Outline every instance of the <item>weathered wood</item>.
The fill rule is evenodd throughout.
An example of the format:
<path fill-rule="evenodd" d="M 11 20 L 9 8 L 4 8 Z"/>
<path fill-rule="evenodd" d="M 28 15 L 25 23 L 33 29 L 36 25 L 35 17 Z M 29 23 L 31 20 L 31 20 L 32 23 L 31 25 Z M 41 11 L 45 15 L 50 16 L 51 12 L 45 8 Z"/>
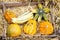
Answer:
<path fill-rule="evenodd" d="M 0 5 L 0 9 L 3 5 L 4 3 L 6 7 L 15 7 L 22 6 L 26 6 L 30 3 L 28 2 L 15 2 L 17 3 L 11 2 L 7 3 L 5 2 L 1 2 Z M 34 5 L 38 3 L 39 2 L 32 2 L 29 4 Z"/>

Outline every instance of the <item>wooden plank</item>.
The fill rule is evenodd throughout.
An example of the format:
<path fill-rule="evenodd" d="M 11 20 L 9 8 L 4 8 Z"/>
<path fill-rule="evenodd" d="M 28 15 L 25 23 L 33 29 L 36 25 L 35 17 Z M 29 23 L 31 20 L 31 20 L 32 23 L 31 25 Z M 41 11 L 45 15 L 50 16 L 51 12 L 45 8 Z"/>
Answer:
<path fill-rule="evenodd" d="M 4 3 L 6 7 L 16 7 L 21 6 L 25 6 L 29 4 L 29 2 L 19 2 L 15 3 Z M 33 5 L 37 4 L 37 2 L 31 2 L 31 5 Z"/>
<path fill-rule="evenodd" d="M 2 3 L 7 7 L 13 7 L 24 6 L 28 5 L 29 3 L 30 2 L 15 2 L 17 3 L 12 2 L 8 2 L 8 3 L 3 2 L 1 3 L 0 4 L 0 9 L 2 7 Z M 39 2 L 31 2 L 30 4 L 33 5 L 37 4 Z"/>

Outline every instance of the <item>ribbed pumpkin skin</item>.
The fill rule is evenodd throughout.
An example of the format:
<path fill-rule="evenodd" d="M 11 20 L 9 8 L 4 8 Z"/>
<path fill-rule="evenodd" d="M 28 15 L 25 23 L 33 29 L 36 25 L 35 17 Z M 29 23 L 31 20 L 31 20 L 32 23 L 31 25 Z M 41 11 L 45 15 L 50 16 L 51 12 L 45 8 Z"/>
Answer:
<path fill-rule="evenodd" d="M 25 26 L 24 27 L 24 33 L 31 35 L 34 35 L 36 32 L 37 24 L 35 20 L 29 20 Z"/>
<path fill-rule="evenodd" d="M 39 26 L 40 28 L 39 29 L 41 34 L 48 35 L 53 33 L 53 27 L 51 23 L 47 21 L 42 21 Z"/>
<path fill-rule="evenodd" d="M 16 15 L 14 14 L 15 13 L 10 10 L 6 10 L 4 14 L 4 16 L 9 24 L 10 22 L 11 24 L 11 19 L 14 18 L 16 18 Z"/>

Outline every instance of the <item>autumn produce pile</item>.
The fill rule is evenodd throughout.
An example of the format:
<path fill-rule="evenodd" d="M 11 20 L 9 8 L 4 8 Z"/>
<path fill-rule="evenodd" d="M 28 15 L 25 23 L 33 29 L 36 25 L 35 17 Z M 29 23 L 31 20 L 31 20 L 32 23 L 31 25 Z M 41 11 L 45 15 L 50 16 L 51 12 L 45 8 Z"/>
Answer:
<path fill-rule="evenodd" d="M 53 27 L 51 20 L 50 22 L 47 16 L 47 14 L 51 13 L 50 12 L 50 8 L 46 7 L 45 8 L 42 4 L 38 4 L 34 6 L 29 5 L 29 6 L 24 7 L 10 8 L 6 9 L 4 13 L 4 17 L 7 22 L 9 25 L 8 25 L 6 30 L 7 34 L 7 36 L 11 37 L 15 37 L 19 36 L 23 33 L 26 35 L 31 35 L 32 36 L 37 34 L 37 32 L 40 34 L 45 35 L 49 35 L 53 34 L 54 30 L 54 25 Z M 22 29 L 21 27 L 22 25 Z M 19 16 L 19 14 L 20 14 L 20 15 Z"/>

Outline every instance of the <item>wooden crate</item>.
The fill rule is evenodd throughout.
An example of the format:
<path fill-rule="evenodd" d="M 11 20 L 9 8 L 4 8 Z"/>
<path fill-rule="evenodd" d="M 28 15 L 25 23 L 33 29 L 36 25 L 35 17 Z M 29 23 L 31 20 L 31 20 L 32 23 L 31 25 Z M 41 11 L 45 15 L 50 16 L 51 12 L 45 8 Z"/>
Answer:
<path fill-rule="evenodd" d="M 9 37 L 7 37 L 6 32 L 7 25 L 8 25 L 4 17 L 3 18 L 4 25 L 3 23 L 4 27 L 4 33 L 2 37 L 3 40 L 5 39 L 6 40 L 44 40 L 45 38 L 48 39 L 59 36 L 57 35 L 56 34 L 57 29 L 56 31 L 55 27 L 56 28 L 55 22 L 54 21 L 54 17 L 52 13 L 48 14 L 51 16 L 51 21 L 54 27 L 55 31 L 54 29 L 54 33 L 53 34 L 48 36 L 44 35 L 42 35 L 38 33 L 37 34 L 32 36 L 24 34 L 24 33 L 20 36 L 15 38 Z M 15 3 L 7 3 L 1 2 L 0 4 L 0 8 L 2 8 L 3 12 L 4 13 L 7 8 L 15 7 L 26 6 L 27 6 L 29 2 L 21 2 L 17 3 L 19 2 Z M 31 2 L 31 5 L 35 5 L 39 3 L 36 2 Z"/>

